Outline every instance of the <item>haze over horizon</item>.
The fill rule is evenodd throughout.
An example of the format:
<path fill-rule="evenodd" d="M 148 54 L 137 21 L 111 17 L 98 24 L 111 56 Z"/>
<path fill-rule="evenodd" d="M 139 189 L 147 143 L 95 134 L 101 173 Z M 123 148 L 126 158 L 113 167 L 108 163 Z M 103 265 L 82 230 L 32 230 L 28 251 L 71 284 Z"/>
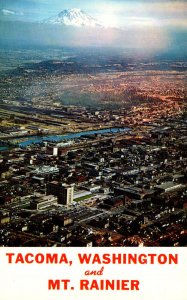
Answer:
<path fill-rule="evenodd" d="M 7 0 L 0 3 L 0 38 L 2 43 L 32 45 L 32 44 L 66 46 L 99 46 L 129 48 L 133 48 L 143 50 L 149 52 L 166 51 L 174 51 L 177 53 L 185 53 L 185 49 L 187 45 L 186 33 L 187 25 L 186 17 L 187 7 L 186 1 L 169 0 L 161 1 L 135 0 L 132 1 L 124 0 L 95 1 L 91 3 L 84 0 L 77 1 L 73 0 L 69 1 L 52 0 L 13 0 Z M 41 24 L 41 21 L 58 16 L 63 10 L 73 8 L 82 9 L 86 15 L 101 22 L 105 27 L 98 29 L 88 27 L 78 28 L 64 24 L 60 27 L 55 24 Z"/>

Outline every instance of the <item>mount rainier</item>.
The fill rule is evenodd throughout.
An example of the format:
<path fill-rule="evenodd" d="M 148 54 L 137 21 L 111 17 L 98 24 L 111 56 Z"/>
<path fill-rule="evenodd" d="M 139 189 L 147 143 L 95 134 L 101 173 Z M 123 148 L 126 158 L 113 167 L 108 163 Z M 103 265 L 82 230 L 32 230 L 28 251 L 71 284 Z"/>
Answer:
<path fill-rule="evenodd" d="M 48 18 L 48 19 L 43 20 L 42 24 L 43 23 L 48 24 L 54 24 L 70 26 L 81 27 L 105 27 L 95 19 L 87 14 L 81 10 L 76 8 L 73 9 L 66 9 L 59 13 L 57 16 Z"/>

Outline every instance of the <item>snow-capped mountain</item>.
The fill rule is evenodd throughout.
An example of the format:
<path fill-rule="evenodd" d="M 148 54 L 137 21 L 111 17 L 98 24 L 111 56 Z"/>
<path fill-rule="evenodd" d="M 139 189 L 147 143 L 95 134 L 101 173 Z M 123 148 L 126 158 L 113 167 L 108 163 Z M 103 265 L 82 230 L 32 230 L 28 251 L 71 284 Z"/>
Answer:
<path fill-rule="evenodd" d="M 97 20 L 88 15 L 80 9 L 75 8 L 73 9 L 68 9 L 64 10 L 57 15 L 57 16 L 46 19 L 41 23 L 50 24 L 54 24 L 70 26 L 83 27 L 103 27 Z"/>

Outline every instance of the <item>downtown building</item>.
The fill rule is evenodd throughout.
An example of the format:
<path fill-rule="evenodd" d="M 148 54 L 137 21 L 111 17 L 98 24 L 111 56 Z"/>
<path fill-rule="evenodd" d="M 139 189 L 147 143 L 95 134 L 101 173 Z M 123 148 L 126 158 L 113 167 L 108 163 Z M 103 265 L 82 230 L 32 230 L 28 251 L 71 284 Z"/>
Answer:
<path fill-rule="evenodd" d="M 47 195 L 53 195 L 57 196 L 58 202 L 58 204 L 66 205 L 70 205 L 73 201 L 74 195 L 74 185 L 68 185 L 64 183 L 60 183 L 56 181 L 55 181 L 48 183 L 46 187 L 46 191 Z"/>

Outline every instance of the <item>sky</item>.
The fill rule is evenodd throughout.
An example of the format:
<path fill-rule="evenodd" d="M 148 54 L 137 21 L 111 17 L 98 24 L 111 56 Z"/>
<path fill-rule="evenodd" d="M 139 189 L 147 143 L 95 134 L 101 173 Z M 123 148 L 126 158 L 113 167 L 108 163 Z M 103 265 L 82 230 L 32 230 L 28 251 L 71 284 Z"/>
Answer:
<path fill-rule="evenodd" d="M 28 23 L 41 21 L 50 17 L 55 16 L 63 10 L 70 8 L 78 8 L 84 11 L 91 16 L 95 18 L 103 24 L 110 27 L 123 29 L 125 38 L 124 39 L 125 43 L 133 46 L 144 47 L 166 48 L 172 46 L 182 48 L 187 46 L 186 38 L 187 32 L 187 0 L 101 0 L 67 0 L 0 0 L 0 21 L 14 23 L 16 21 L 23 21 Z M 121 39 L 121 35 L 117 41 L 115 36 L 113 40 L 115 44 L 117 42 Z M 9 35 L 10 29 L 8 32 L 6 27 L 1 30 L 5 30 L 6 34 Z M 115 32 L 111 32 L 111 36 L 113 36 Z M 16 37 L 16 30 L 14 30 L 14 34 Z M 108 40 L 109 35 L 107 35 Z"/>
<path fill-rule="evenodd" d="M 105 1 L 101 0 L 87 1 L 89 0 L 70 0 L 66 1 L 58 0 L 0 0 L 0 19 L 12 21 L 14 20 L 31 21 L 38 21 L 52 16 L 57 14 L 64 9 L 69 8 L 80 8 L 92 16 L 104 22 L 108 25 L 119 27 L 140 26 L 155 26 L 170 27 L 180 29 L 187 29 L 187 1 L 167 0 L 157 0 L 159 1 L 151 0 L 109 0 Z"/>

